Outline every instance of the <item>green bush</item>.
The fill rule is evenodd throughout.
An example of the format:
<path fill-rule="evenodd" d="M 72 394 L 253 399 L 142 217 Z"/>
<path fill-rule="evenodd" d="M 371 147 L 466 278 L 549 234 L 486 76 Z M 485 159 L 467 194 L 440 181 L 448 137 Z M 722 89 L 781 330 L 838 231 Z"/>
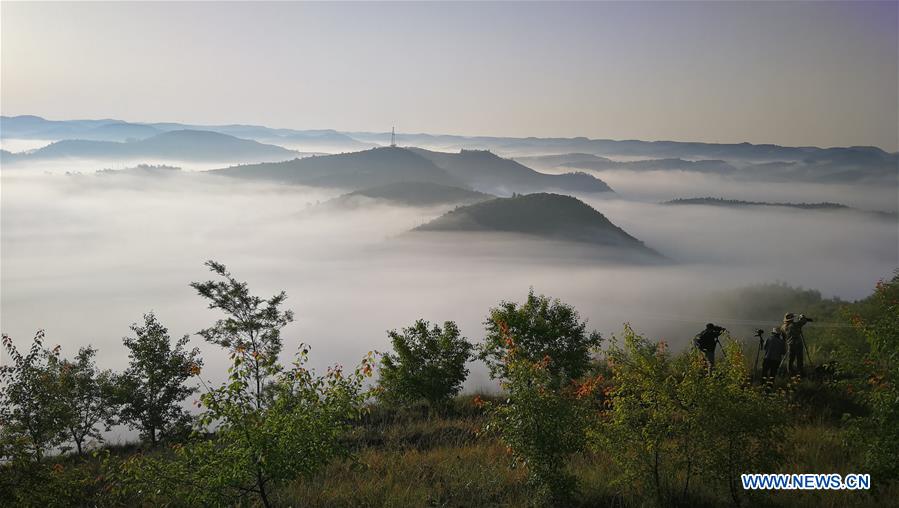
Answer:
<path fill-rule="evenodd" d="M 864 366 L 868 377 L 865 384 L 857 387 L 860 399 L 871 409 L 869 417 L 855 420 L 853 437 L 855 442 L 863 444 L 865 468 L 882 484 L 899 478 L 899 463 L 896 459 L 899 454 L 899 272 L 889 281 L 878 282 L 875 292 L 865 303 L 865 314 L 856 314 L 853 318 L 854 327 L 865 337 L 871 352 L 865 357 Z"/>
<path fill-rule="evenodd" d="M 586 432 L 591 416 L 596 413 L 591 403 L 593 391 L 600 379 L 595 377 L 580 384 L 569 380 L 561 384 L 552 367 L 554 360 L 548 356 L 537 362 L 532 361 L 521 354 L 516 342 L 504 325 L 501 329 L 508 345 L 500 367 L 507 375 L 502 385 L 508 397 L 505 403 L 488 404 L 489 423 L 484 429 L 499 436 L 512 455 L 514 467 L 520 465 L 526 468 L 529 482 L 536 493 L 536 501 L 556 506 L 571 504 L 578 490 L 576 478 L 566 469 L 570 456 L 583 450 L 586 443 Z"/>
<path fill-rule="evenodd" d="M 445 322 L 442 328 L 435 324 L 432 328 L 427 321 L 419 320 L 412 326 L 404 329 L 400 332 L 390 330 L 389 334 L 393 347 L 393 353 L 385 353 L 381 359 L 379 387 L 379 397 L 382 401 L 407 405 L 425 399 L 431 408 L 443 410 L 459 391 L 468 373 L 466 363 L 471 356 L 472 346 L 452 321 Z"/>
<path fill-rule="evenodd" d="M 152 504 L 201 505 L 233 504 L 237 500 L 257 501 L 267 507 L 273 504 L 273 493 L 278 485 L 317 472 L 331 461 L 348 453 L 344 437 L 361 412 L 368 393 L 363 389 L 364 379 L 372 374 L 371 357 L 366 358 L 353 373 L 344 373 L 340 368 L 332 368 L 322 377 L 304 368 L 306 348 L 292 368 L 281 371 L 269 386 L 270 394 L 265 405 L 256 407 L 254 365 L 240 355 L 234 357 L 228 382 L 201 395 L 201 404 L 206 408 L 199 422 L 214 433 L 200 433 L 182 445 L 174 445 L 170 456 L 135 456 L 125 461 L 122 467 L 123 488 L 135 499 L 140 498 Z"/>
<path fill-rule="evenodd" d="M 609 410 L 591 434 L 591 442 L 598 451 L 607 453 L 618 466 L 619 473 L 616 484 L 634 489 L 632 493 L 649 490 L 658 506 L 690 501 L 691 482 L 699 475 L 705 484 L 712 480 L 723 483 L 737 503 L 737 482 L 741 473 L 773 471 L 774 461 L 781 451 L 786 422 L 786 399 L 778 392 L 769 393 L 751 385 L 740 346 L 732 342 L 725 347 L 725 357 L 709 376 L 701 356 L 693 351 L 672 356 L 664 343 L 652 343 L 626 326 L 622 345 L 615 344 L 607 354 L 612 373 L 609 395 Z"/>
<path fill-rule="evenodd" d="M 602 339 L 598 331 L 587 332 L 586 322 L 580 321 L 580 316 L 573 307 L 558 300 L 542 295 L 537 296 L 531 288 L 526 303 L 519 305 L 513 302 L 504 301 L 498 307 L 491 309 L 489 317 L 485 323 L 487 334 L 477 356 L 488 365 L 492 378 L 506 378 L 509 374 L 505 367 L 506 337 L 501 327 L 506 327 L 509 336 L 514 337 L 518 354 L 521 358 L 536 362 L 548 355 L 553 361 L 548 367 L 553 375 L 562 379 L 576 379 L 586 373 L 590 365 L 592 351 L 599 347 Z"/>

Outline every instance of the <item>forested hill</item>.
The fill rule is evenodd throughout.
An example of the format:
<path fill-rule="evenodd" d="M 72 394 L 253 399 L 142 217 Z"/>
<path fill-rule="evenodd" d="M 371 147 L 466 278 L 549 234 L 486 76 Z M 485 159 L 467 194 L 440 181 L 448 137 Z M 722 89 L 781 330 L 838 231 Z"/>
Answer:
<path fill-rule="evenodd" d="M 388 147 L 335 155 L 317 156 L 275 163 L 235 166 L 214 171 L 211 173 L 240 178 L 259 180 L 270 180 L 279 182 L 313 186 L 343 188 L 356 190 L 403 182 L 428 182 L 454 186 L 463 185 L 460 181 L 425 158 L 411 151 L 394 147 Z"/>
<path fill-rule="evenodd" d="M 734 207 L 751 206 L 768 206 L 787 207 L 803 209 L 823 209 L 827 210 L 840 209 L 851 209 L 846 205 L 833 202 L 805 203 L 775 202 L 765 202 L 727 199 L 712 197 L 698 197 L 696 198 L 679 198 L 664 202 L 665 205 L 708 205 Z"/>
<path fill-rule="evenodd" d="M 895 219 L 897 214 L 893 212 L 861 210 L 844 204 L 832 202 L 804 203 L 778 202 L 767 202 L 727 199 L 712 197 L 699 197 L 695 198 L 679 198 L 661 203 L 667 205 L 699 205 L 729 207 L 783 207 L 800 209 L 805 210 L 826 210 L 849 211 L 870 214 L 886 219 Z"/>
<path fill-rule="evenodd" d="M 610 188 L 601 180 L 585 173 L 573 173 L 560 175 L 540 173 L 509 159 L 504 159 L 485 151 L 462 151 L 458 153 L 441 153 L 416 148 L 384 147 L 357 152 L 312 157 L 276 163 L 236 166 L 212 171 L 216 174 L 249 179 L 273 180 L 278 182 L 358 190 L 404 182 L 427 182 L 507 195 L 517 192 L 561 191 L 586 193 L 611 192 Z"/>
<path fill-rule="evenodd" d="M 499 198 L 455 209 L 434 220 L 415 229 L 416 231 L 497 232 L 519 233 L 549 239 L 623 248 L 636 252 L 658 256 L 656 252 L 645 246 L 642 242 L 611 222 L 601 213 L 574 197 L 549 193 L 538 193 L 507 198 Z"/>
<path fill-rule="evenodd" d="M 612 192 L 611 188 L 602 180 L 591 175 L 581 172 L 561 174 L 551 174 L 541 173 L 510 159 L 505 159 L 485 150 L 462 150 L 457 153 L 436 152 L 417 148 L 409 149 L 426 158 L 475 189 L 503 193 L 526 193 L 544 191 L 554 191 L 592 193 Z"/>

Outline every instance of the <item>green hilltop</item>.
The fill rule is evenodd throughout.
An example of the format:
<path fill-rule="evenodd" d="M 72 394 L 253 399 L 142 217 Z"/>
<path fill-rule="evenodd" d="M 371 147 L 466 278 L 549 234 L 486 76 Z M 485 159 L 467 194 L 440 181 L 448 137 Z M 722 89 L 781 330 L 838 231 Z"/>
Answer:
<path fill-rule="evenodd" d="M 523 234 L 547 239 L 621 248 L 659 257 L 657 252 L 645 246 L 642 242 L 614 224 L 601 213 L 574 197 L 550 193 L 536 193 L 525 195 L 516 195 L 510 198 L 499 198 L 457 208 L 430 222 L 418 227 L 413 231 L 452 232 L 502 232 Z"/>

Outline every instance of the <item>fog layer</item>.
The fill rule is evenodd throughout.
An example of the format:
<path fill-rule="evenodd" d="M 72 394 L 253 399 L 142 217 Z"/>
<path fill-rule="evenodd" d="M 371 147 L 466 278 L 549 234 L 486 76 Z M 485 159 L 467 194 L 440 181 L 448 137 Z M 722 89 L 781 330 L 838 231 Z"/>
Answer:
<path fill-rule="evenodd" d="M 379 206 L 343 211 L 316 206 L 339 193 L 292 186 L 260 185 L 195 172 L 160 178 L 113 175 L 69 175 L 7 170 L 2 174 L 2 330 L 23 345 L 38 328 L 46 328 L 49 342 L 62 344 L 64 354 L 72 354 L 83 344 L 99 347 L 101 365 L 121 370 L 128 361 L 120 340 L 143 313 L 153 310 L 174 336 L 194 333 L 218 318 L 187 284 L 208 277 L 203 261 L 218 259 L 262 297 L 286 289 L 297 320 L 285 330 L 285 356 L 291 355 L 300 341 L 313 345 L 312 363 L 319 369 L 330 363 L 354 364 L 366 351 L 387 349 L 386 330 L 409 325 L 416 319 L 456 320 L 469 339 L 480 341 L 488 308 L 503 299 L 522 301 L 530 287 L 575 305 L 591 326 L 609 335 L 627 322 L 656 337 L 682 345 L 709 317 L 702 308 L 683 304 L 717 290 L 777 281 L 819 289 L 825 294 L 854 299 L 867 295 L 878 278 L 888 276 L 898 264 L 896 223 L 849 212 L 825 212 L 778 209 L 726 209 L 692 206 L 666 206 L 619 199 L 583 198 L 615 223 L 673 261 L 663 266 L 620 266 L 569 255 L 564 244 L 509 242 L 508 255 L 477 255 L 473 237 L 456 236 L 447 244 L 402 234 L 447 210 Z M 215 378 L 223 371 L 227 355 L 192 335 L 192 341 L 204 349 L 207 376 Z M 475 363 L 468 388 L 493 387 L 481 366 Z"/>

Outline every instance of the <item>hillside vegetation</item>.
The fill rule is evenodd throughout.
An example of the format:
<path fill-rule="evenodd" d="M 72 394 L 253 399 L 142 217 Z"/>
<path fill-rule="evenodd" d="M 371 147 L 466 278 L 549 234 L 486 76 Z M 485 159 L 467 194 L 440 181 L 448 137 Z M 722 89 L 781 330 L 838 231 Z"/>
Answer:
<path fill-rule="evenodd" d="M 392 147 L 388 147 L 335 155 L 317 156 L 275 163 L 237 166 L 212 171 L 211 173 L 246 179 L 264 180 L 303 185 L 355 189 L 363 189 L 405 182 L 426 182 L 452 186 L 465 185 L 461 181 L 435 165 L 430 161 L 408 150 Z"/>
<path fill-rule="evenodd" d="M 457 153 L 436 152 L 417 148 L 411 148 L 416 152 L 465 182 L 475 189 L 485 189 L 505 193 L 528 193 L 553 190 L 558 191 L 590 193 L 612 192 L 612 190 L 605 182 L 591 175 L 580 172 L 561 174 L 547 174 L 538 172 L 513 160 L 500 157 L 487 150 L 461 150 Z"/>
<path fill-rule="evenodd" d="M 605 183 L 595 177 L 582 173 L 560 175 L 540 173 L 508 159 L 504 159 L 488 152 L 464 150 L 458 153 L 433 152 L 417 148 L 382 147 L 364 151 L 297 159 L 279 163 L 237 166 L 216 170 L 212 173 L 248 179 L 274 180 L 279 182 L 315 186 L 344 188 L 358 190 L 407 182 L 426 182 L 503 194 L 549 190 L 560 190 L 589 193 L 612 191 Z"/>
<path fill-rule="evenodd" d="M 601 337 L 566 303 L 531 291 L 523 302 L 504 301 L 487 311 L 484 342 L 472 344 L 452 321 L 434 325 L 422 320 L 389 333 L 393 350 L 379 356 L 365 355 L 356 368 L 333 367 L 321 375 L 304 367 L 311 350 L 301 343 L 294 364 L 281 364 L 281 329 L 294 318 L 282 293 L 258 298 L 219 263 L 208 262 L 214 279 L 190 285 L 220 318 L 198 334 L 231 362 L 227 380 L 197 384 L 204 364 L 198 349 L 190 350 L 149 313 L 123 341 L 131 361 L 125 372 L 100 371 L 94 363 L 96 349 L 83 348 L 72 356 L 38 333 L 29 348 L 20 351 L 6 335 L 2 343 L 11 361 L 0 369 L 0 454 L 0 504 L 7 506 L 553 506 L 739 506 L 842 507 L 891 506 L 899 494 L 899 406 L 899 275 L 879 283 L 870 297 L 854 303 L 823 299 L 816 292 L 779 285 L 757 286 L 722 296 L 725 308 L 759 298 L 764 302 L 745 315 L 766 314 L 773 306 L 816 313 L 814 325 L 831 330 L 846 347 L 816 352 L 808 376 L 763 383 L 754 374 L 750 350 L 735 336 L 721 338 L 725 348 L 711 374 L 695 350 L 671 351 L 667 345 L 638 335 L 627 324 L 618 337 Z M 752 491 L 740 487 L 740 473 L 871 473 L 871 490 Z M 473 357 L 485 361 L 502 388 L 502 394 L 457 395 Z M 104 447 L 100 429 L 120 422 L 140 431 L 141 442 Z M 195 415 L 188 414 L 181 403 L 199 392 Z"/>
<path fill-rule="evenodd" d="M 496 232 L 517 233 L 547 239 L 584 243 L 599 246 L 616 247 L 644 254 L 658 255 L 635 238 L 608 220 L 604 215 L 574 197 L 548 193 L 538 193 L 526 195 L 517 195 L 510 198 L 499 198 L 455 209 L 430 222 L 418 227 L 415 231 L 448 232 Z"/>

